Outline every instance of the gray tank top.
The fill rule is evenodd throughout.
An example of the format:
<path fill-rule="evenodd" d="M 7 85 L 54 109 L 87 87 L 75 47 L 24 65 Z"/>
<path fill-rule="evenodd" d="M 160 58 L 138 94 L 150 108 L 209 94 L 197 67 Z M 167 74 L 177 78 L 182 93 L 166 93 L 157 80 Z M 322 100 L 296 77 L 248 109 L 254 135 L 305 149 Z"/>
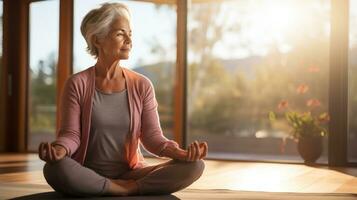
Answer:
<path fill-rule="evenodd" d="M 96 89 L 94 95 L 91 120 L 90 137 L 84 166 L 92 169 L 101 175 L 110 178 L 118 178 L 123 173 L 129 170 L 128 164 L 124 158 L 124 144 L 126 136 L 129 132 L 130 120 L 127 95 L 127 90 L 116 92 L 109 94 Z"/>

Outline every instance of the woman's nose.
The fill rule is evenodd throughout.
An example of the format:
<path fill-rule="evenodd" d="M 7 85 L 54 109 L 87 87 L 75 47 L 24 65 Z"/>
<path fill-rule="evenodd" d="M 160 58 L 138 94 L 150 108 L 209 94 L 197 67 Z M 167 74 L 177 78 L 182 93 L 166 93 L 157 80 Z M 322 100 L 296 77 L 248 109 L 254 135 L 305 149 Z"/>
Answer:
<path fill-rule="evenodd" d="M 131 41 L 131 36 L 126 35 L 125 42 L 127 44 L 131 44 L 132 40 Z"/>

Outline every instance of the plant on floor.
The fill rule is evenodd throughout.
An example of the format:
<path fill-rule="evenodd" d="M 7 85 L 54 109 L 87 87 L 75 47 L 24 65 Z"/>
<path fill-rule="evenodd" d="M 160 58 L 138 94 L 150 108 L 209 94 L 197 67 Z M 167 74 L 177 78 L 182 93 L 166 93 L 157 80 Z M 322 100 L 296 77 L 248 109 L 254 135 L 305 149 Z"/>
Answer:
<path fill-rule="evenodd" d="M 297 141 L 303 137 L 311 137 L 326 136 L 328 133 L 327 127 L 326 127 L 329 120 L 329 116 L 327 112 L 317 113 L 313 110 L 309 110 L 304 112 L 296 111 L 287 109 L 286 111 L 282 111 L 288 124 L 291 128 L 291 131 L 289 132 L 289 136 Z M 269 119 L 273 124 L 277 119 L 277 113 L 271 111 L 269 114 Z M 316 106 L 320 104 L 317 99 L 312 99 L 307 102 L 307 105 L 311 107 Z M 288 103 L 285 99 L 284 101 L 280 102 L 278 107 L 282 108 L 283 107 L 287 108 Z"/>
<path fill-rule="evenodd" d="M 298 144 L 298 150 L 300 154 L 306 162 L 315 162 L 320 156 L 322 152 L 322 138 L 328 134 L 327 126 L 330 119 L 329 114 L 322 109 L 321 103 L 318 99 L 314 98 L 310 98 L 306 99 L 304 95 L 309 91 L 309 86 L 306 84 L 301 84 L 296 88 L 296 92 L 299 96 L 295 99 L 305 99 L 305 108 L 295 108 L 289 105 L 289 101 L 284 99 L 277 105 L 278 111 L 269 111 L 269 119 L 272 124 L 277 123 L 275 122 L 285 120 L 290 129 L 287 133 L 287 137 L 294 139 Z M 285 137 L 283 140 L 283 145 L 282 149 L 285 149 Z M 293 101 L 290 101 L 291 103 L 293 105 Z"/>

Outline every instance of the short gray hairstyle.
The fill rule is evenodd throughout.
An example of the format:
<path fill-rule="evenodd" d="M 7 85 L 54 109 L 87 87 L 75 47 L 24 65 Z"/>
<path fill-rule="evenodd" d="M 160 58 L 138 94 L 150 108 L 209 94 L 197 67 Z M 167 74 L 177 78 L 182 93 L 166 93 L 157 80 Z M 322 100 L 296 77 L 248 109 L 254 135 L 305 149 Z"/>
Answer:
<path fill-rule="evenodd" d="M 93 43 L 93 37 L 96 36 L 99 38 L 104 38 L 109 33 L 110 27 L 114 20 L 118 17 L 123 17 L 130 22 L 130 12 L 127 6 L 123 4 L 119 3 L 104 3 L 98 8 L 89 11 L 83 19 L 81 25 L 81 32 L 86 41 L 87 45 L 87 50 L 90 54 L 96 58 L 98 57 L 98 50 Z"/>

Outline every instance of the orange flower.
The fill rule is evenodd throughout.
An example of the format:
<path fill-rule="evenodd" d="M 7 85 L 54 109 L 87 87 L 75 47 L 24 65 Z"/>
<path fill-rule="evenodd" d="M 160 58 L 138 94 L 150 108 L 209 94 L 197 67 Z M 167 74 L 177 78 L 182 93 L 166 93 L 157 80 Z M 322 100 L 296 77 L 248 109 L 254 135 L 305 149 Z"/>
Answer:
<path fill-rule="evenodd" d="M 282 110 L 288 107 L 288 105 L 289 105 L 287 100 L 282 100 L 278 105 L 278 109 L 281 110 Z"/>
<path fill-rule="evenodd" d="M 302 94 L 306 93 L 309 89 L 309 86 L 305 84 L 302 84 L 298 86 L 296 90 L 298 94 Z"/>
<path fill-rule="evenodd" d="M 307 106 L 310 107 L 317 107 L 321 105 L 320 101 L 317 99 L 311 99 L 307 101 Z"/>
<path fill-rule="evenodd" d="M 320 71 L 320 68 L 316 66 L 311 66 L 308 68 L 308 72 L 315 73 Z"/>

